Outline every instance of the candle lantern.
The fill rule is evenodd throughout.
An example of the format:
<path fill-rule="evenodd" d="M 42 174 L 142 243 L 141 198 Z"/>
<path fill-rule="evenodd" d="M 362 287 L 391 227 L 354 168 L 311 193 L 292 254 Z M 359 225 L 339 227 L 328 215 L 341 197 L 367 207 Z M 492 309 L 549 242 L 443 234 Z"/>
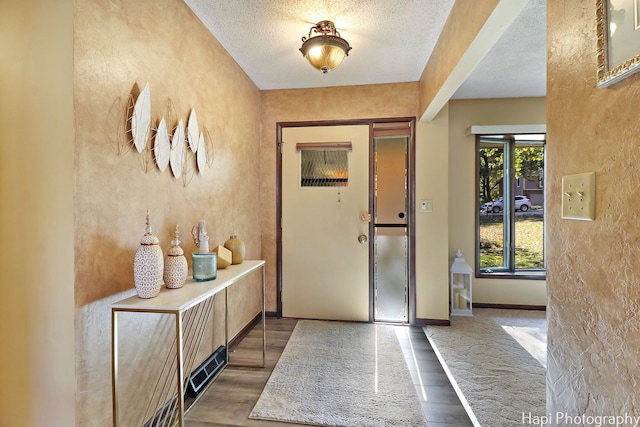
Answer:
<path fill-rule="evenodd" d="M 473 272 L 471 268 L 465 261 L 460 250 L 456 250 L 455 257 L 450 269 L 450 297 L 451 315 L 457 315 L 472 316 L 472 276 Z"/>

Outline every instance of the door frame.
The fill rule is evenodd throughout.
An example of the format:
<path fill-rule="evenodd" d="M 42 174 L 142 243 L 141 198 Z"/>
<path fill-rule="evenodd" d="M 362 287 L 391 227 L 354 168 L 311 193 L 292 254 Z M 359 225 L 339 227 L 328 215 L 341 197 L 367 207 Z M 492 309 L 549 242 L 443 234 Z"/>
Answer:
<path fill-rule="evenodd" d="M 408 169 L 407 173 L 408 185 L 407 197 L 408 209 L 408 261 L 409 311 L 409 325 L 416 325 L 416 302 L 415 263 L 415 132 L 416 117 L 393 117 L 391 118 L 336 120 L 315 121 L 276 122 L 276 246 L 277 259 L 276 263 L 277 297 L 277 317 L 282 317 L 282 290 L 283 286 L 282 267 L 282 152 L 282 134 L 284 128 L 293 127 L 334 126 L 357 125 L 369 125 L 369 212 L 373 215 L 373 173 L 374 168 L 373 147 L 373 125 L 383 123 L 410 122 L 411 134 L 408 150 Z M 369 220 L 369 322 L 373 322 L 374 316 L 373 308 L 374 292 L 374 275 L 372 259 L 374 255 L 373 250 L 374 223 Z"/>

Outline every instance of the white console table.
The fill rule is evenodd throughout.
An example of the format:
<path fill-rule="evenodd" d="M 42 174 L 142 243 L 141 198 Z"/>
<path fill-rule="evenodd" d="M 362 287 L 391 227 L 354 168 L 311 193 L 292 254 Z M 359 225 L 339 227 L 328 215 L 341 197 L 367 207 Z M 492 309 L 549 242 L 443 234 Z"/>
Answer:
<path fill-rule="evenodd" d="M 256 270 L 262 270 L 262 363 L 261 367 L 265 367 L 266 349 L 265 304 L 265 260 L 246 260 L 242 263 L 217 271 L 217 279 L 200 283 L 189 279 L 181 289 L 168 289 L 163 287 L 159 295 L 149 299 L 144 299 L 134 296 L 112 304 L 112 381 L 113 423 L 114 427 L 119 426 L 120 410 L 118 400 L 118 313 L 123 312 L 156 313 L 175 315 L 175 339 L 176 349 L 175 364 L 177 387 L 177 408 L 169 408 L 169 412 L 173 412 L 177 409 L 177 421 L 179 426 L 184 426 L 184 399 L 186 387 L 185 372 L 185 351 L 183 339 L 184 330 L 183 318 L 188 310 L 205 303 L 213 304 L 213 299 L 216 295 L 224 290 L 225 300 L 225 346 L 227 350 L 227 364 L 229 360 L 228 341 L 229 332 L 227 303 L 228 299 L 228 287 Z M 198 325 L 194 327 L 189 327 L 189 334 L 194 329 L 196 335 L 202 332 L 205 325 Z M 199 344 L 201 337 L 196 337 L 194 343 Z M 190 349 L 191 353 L 195 355 L 194 350 Z"/>

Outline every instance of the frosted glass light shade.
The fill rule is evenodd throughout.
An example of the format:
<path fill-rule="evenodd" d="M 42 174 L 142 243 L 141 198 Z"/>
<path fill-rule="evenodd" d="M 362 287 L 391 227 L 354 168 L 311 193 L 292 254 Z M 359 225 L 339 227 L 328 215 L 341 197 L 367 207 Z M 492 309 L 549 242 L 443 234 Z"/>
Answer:
<path fill-rule="evenodd" d="M 326 74 L 330 71 L 338 67 L 342 62 L 344 57 L 348 55 L 348 45 L 344 40 L 331 36 L 316 36 L 304 42 L 300 50 L 312 66 Z"/>
<path fill-rule="evenodd" d="M 350 45 L 345 39 L 341 38 L 332 21 L 321 21 L 311 28 L 308 37 L 302 37 L 303 44 L 299 50 L 312 66 L 326 74 L 340 65 L 351 49 Z M 312 38 L 313 33 L 319 34 Z"/>

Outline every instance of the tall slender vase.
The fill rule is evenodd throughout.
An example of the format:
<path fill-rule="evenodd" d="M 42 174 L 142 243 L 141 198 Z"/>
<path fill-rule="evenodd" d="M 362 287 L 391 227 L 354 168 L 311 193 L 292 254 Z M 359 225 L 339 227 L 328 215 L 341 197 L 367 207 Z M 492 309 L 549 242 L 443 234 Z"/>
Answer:
<path fill-rule="evenodd" d="M 158 295 L 163 284 L 163 280 L 164 260 L 162 250 L 159 244 L 159 240 L 152 232 L 152 228 L 150 224 L 150 218 L 149 213 L 147 210 L 146 225 L 146 232 L 143 236 L 134 258 L 134 282 L 137 293 L 140 298 L 152 298 Z"/>
<path fill-rule="evenodd" d="M 231 235 L 229 239 L 224 243 L 224 247 L 228 249 L 232 252 L 232 264 L 240 264 L 244 261 L 245 257 L 245 246 L 244 242 L 237 237 L 237 235 Z"/>

